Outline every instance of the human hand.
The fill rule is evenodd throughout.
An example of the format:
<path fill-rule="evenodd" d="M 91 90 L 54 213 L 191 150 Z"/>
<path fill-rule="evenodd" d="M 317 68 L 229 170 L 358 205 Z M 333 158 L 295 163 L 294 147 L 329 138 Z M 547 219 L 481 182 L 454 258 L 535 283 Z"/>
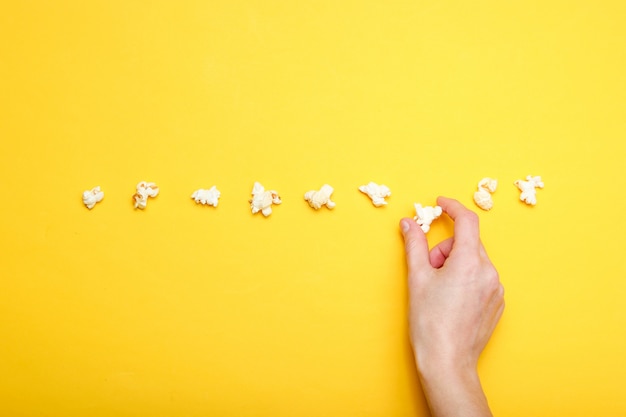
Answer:
<path fill-rule="evenodd" d="M 503 290 L 497 271 L 489 259 L 480 239 L 478 217 L 456 200 L 440 197 L 437 202 L 454 221 L 454 236 L 441 242 L 429 251 L 426 237 L 418 225 L 411 219 L 402 219 L 401 226 L 404 237 L 408 271 L 409 305 L 409 319 L 410 335 L 421 380 L 431 408 L 436 415 L 490 415 L 476 371 L 477 362 L 504 310 Z M 469 410 L 463 402 L 463 398 L 473 401 L 483 413 L 468 414 L 459 412 Z M 455 401 L 460 402 L 454 410 L 450 410 Z M 468 399 L 464 394 L 471 394 Z M 451 411 L 447 414 L 443 410 Z"/>

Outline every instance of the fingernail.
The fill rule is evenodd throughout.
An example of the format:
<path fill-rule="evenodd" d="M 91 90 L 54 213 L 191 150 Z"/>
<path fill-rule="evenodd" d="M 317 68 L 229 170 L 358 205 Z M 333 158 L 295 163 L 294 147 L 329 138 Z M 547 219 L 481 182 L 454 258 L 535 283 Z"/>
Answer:
<path fill-rule="evenodd" d="M 403 233 L 409 232 L 408 231 L 410 227 L 409 220 L 407 219 L 403 219 L 400 224 L 402 232 Z"/>

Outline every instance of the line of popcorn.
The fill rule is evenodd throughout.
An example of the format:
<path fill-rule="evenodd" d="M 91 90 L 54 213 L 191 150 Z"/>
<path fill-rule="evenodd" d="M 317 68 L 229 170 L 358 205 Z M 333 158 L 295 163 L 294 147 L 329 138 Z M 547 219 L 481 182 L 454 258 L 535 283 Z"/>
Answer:
<path fill-rule="evenodd" d="M 266 190 L 260 183 L 255 182 L 252 191 L 253 198 L 249 200 L 253 214 L 261 211 L 264 216 L 268 216 L 272 213 L 271 206 L 274 204 L 279 204 L 282 202 L 276 190 Z M 333 187 L 325 183 L 319 190 L 313 190 L 307 191 L 304 195 L 304 199 L 313 209 L 317 210 L 324 206 L 332 210 L 337 204 L 331 200 L 331 196 L 334 191 Z M 369 184 L 359 187 L 360 191 L 368 195 L 375 207 L 380 207 L 387 204 L 385 198 L 391 195 L 390 189 L 384 185 L 379 185 L 371 181 Z"/>
<path fill-rule="evenodd" d="M 267 217 L 272 213 L 272 205 L 283 203 L 277 191 L 273 190 L 267 190 L 259 182 L 255 182 L 251 193 L 252 197 L 249 202 L 253 214 L 260 212 Z M 317 210 L 324 206 L 331 210 L 337 204 L 330 199 L 334 189 L 330 185 L 325 184 L 318 190 L 307 191 L 304 195 L 304 199 L 313 209 Z M 474 200 L 477 206 L 484 210 L 490 210 L 493 206 L 492 194 L 497 190 L 497 180 L 487 177 L 479 181 L 478 190 L 474 194 Z M 521 191 L 520 200 L 530 205 L 536 205 L 536 188 L 543 188 L 544 184 L 540 176 L 527 175 L 526 180 L 517 180 L 513 183 Z M 431 223 L 442 215 L 442 208 L 438 206 L 424 206 L 415 202 L 414 206 L 416 213 L 415 219 L 425 233 L 429 231 Z M 135 208 L 145 209 L 149 198 L 155 198 L 159 193 L 159 187 L 153 182 L 140 181 L 137 185 L 133 199 Z M 390 189 L 385 185 L 381 185 L 371 182 L 358 188 L 362 193 L 367 194 L 376 208 L 387 205 L 386 198 L 391 195 Z M 198 189 L 190 196 L 196 203 L 216 207 L 221 194 L 215 185 L 208 189 Z M 99 186 L 83 192 L 83 203 L 90 210 L 103 199 L 104 193 Z"/>
<path fill-rule="evenodd" d="M 525 180 L 517 180 L 513 183 L 520 191 L 520 200 L 529 205 L 536 205 L 536 189 L 545 187 L 540 175 L 536 176 L 528 175 Z M 478 190 L 474 194 L 474 201 L 478 207 L 487 211 L 491 209 L 494 203 L 491 195 L 496 191 L 498 180 L 487 177 L 480 180 L 478 184 Z"/>

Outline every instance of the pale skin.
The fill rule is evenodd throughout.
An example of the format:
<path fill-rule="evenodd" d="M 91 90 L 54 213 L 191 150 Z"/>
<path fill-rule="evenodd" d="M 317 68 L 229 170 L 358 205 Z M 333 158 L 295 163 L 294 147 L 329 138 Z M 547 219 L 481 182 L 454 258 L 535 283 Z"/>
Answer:
<path fill-rule="evenodd" d="M 477 373 L 477 363 L 501 316 L 504 308 L 504 290 L 496 270 L 490 260 L 480 239 L 478 216 L 455 199 L 439 197 L 436 202 L 454 222 L 454 236 L 441 242 L 429 250 L 426 236 L 414 220 L 406 218 L 401 220 L 400 225 L 404 239 L 408 272 L 409 306 L 409 330 L 420 381 L 433 417 L 475 417 L 492 416 Z"/>

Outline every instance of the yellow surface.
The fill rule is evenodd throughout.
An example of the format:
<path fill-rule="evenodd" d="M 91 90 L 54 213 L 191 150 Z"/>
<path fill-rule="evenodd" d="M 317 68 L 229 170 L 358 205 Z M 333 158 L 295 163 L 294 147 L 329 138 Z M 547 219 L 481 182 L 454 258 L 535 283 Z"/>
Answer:
<path fill-rule="evenodd" d="M 622 416 L 626 414 L 626 268 L 624 263 L 626 190 L 626 3 L 622 1 L 427 2 L 421 1 L 109 1 L 5 2 L 0 13 L 0 406 L 0 416 L 428 416 L 407 344 L 405 269 L 398 219 L 413 215 L 413 201 L 431 205 L 440 193 L 470 204 L 477 180 L 490 175 L 500 180 L 493 211 L 481 213 L 482 237 L 506 287 L 507 310 L 479 366 L 493 412 L 503 416 Z M 254 180 L 279 191 L 284 201 L 268 219 L 250 213 L 247 201 Z M 521 204 L 513 181 L 528 174 L 542 175 L 546 184 L 533 208 Z M 325 183 L 335 187 L 336 210 L 313 212 L 302 199 L 303 193 Z M 376 210 L 356 188 L 370 181 L 386 183 L 394 192 L 387 207 Z M 157 181 L 162 193 L 143 211 L 133 211 L 131 196 L 139 180 Z M 194 190 L 216 184 L 223 193 L 218 208 L 197 206 L 189 197 Z M 106 192 L 104 201 L 89 212 L 81 203 L 81 192 L 98 185 Z M 451 234 L 450 220 L 435 223 L 429 237 L 431 245 Z"/>

